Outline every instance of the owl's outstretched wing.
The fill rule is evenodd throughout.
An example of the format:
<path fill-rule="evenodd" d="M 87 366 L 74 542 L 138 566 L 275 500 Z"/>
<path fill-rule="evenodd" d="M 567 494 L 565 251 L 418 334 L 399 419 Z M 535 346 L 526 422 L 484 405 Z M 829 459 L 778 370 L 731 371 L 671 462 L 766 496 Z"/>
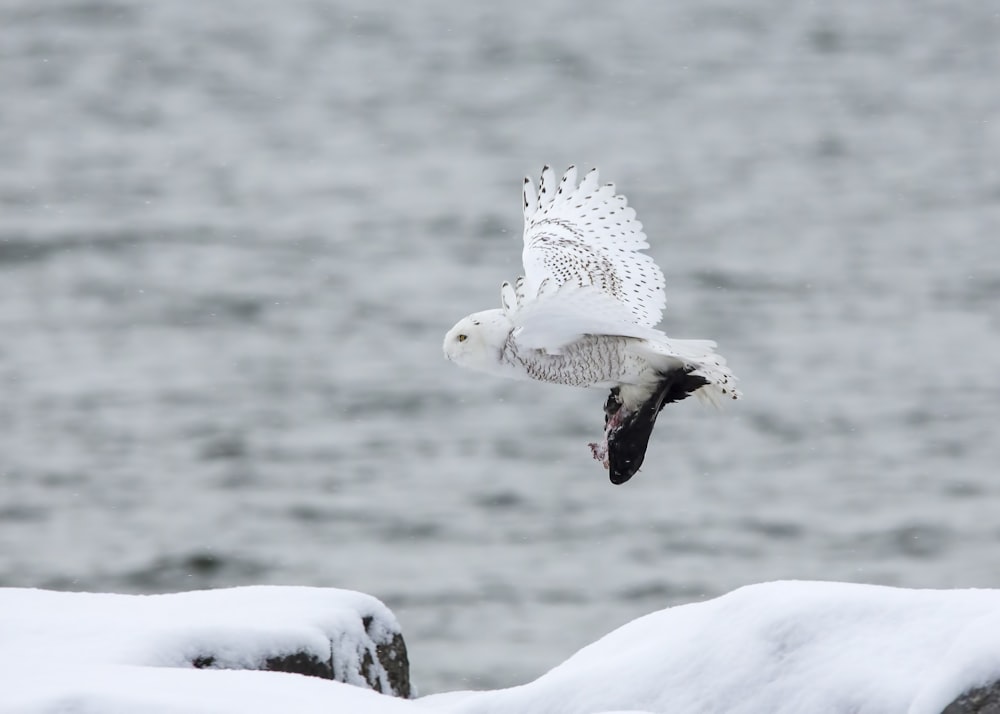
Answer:
<path fill-rule="evenodd" d="M 579 339 L 585 335 L 615 335 L 655 340 L 665 338 L 664 334 L 657 329 L 636 324 L 631 314 L 624 305 L 592 285 L 580 286 L 574 283 L 566 283 L 559 287 L 550 288 L 551 283 L 546 283 L 534 298 L 521 302 L 516 310 L 508 311 L 508 316 L 516 329 L 514 335 L 519 345 L 533 349 L 542 349 L 555 354 L 566 345 Z"/>
<path fill-rule="evenodd" d="M 665 303 L 663 274 L 651 257 L 639 251 L 649 247 L 641 225 L 623 195 L 616 194 L 614 184 L 599 185 L 598 170 L 592 169 L 577 186 L 577 169 L 571 166 L 556 186 L 555 173 L 545 165 L 537 191 L 528 177 L 524 184 L 524 247 L 522 255 L 525 275 L 513 285 L 505 283 L 502 289 L 503 308 L 520 329 L 518 341 L 530 347 L 556 349 L 584 334 L 606 334 L 645 337 L 663 336 L 654 327 L 659 323 Z"/>

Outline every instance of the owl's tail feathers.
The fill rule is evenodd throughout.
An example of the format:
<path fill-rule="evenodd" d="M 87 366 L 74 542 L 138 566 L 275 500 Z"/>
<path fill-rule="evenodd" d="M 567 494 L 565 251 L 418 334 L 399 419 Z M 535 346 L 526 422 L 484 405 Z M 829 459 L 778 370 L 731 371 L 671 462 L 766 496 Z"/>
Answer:
<path fill-rule="evenodd" d="M 742 397 L 742 392 L 736 387 L 737 379 L 728 366 L 725 357 L 715 352 L 716 342 L 709 340 L 691 340 L 664 338 L 659 340 L 644 340 L 641 347 L 650 361 L 659 366 L 665 372 L 683 367 L 685 372 L 692 376 L 704 378 L 705 383 L 693 392 L 704 401 L 719 408 L 725 400 L 734 400 Z"/>

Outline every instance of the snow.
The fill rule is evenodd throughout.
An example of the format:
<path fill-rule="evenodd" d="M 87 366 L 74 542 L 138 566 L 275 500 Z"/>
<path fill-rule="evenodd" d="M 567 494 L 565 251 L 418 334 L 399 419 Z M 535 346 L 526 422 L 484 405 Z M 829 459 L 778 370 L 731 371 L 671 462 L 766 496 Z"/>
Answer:
<path fill-rule="evenodd" d="M 195 657 L 212 656 L 217 667 L 243 668 L 260 667 L 267 658 L 306 651 L 324 661 L 331 659 L 331 641 L 336 649 L 333 658 L 348 662 L 358 657 L 358 649 L 370 639 L 361 618 L 370 617 L 384 632 L 400 630 L 394 614 L 376 598 L 353 591 L 321 588 L 258 586 L 148 596 L 61 592 L 27 589 L 0 588 L 0 630 L 4 635 L 0 650 L 0 663 L 5 656 L 43 661 L 96 662 L 186 668 Z"/>
<path fill-rule="evenodd" d="M 375 714 L 414 714 L 412 701 L 394 698 L 360 687 L 314 677 L 274 672 L 182 669 L 112 665 L 65 667 L 56 673 L 44 667 L 34 670 L 16 667 L 4 676 L 5 685 L 0 692 L 0 712 L 7 714 L 51 714 L 66 712 L 93 714 L 269 714 L 328 714 L 339 711 Z M 17 687 L 6 684 L 17 681 Z"/>
<path fill-rule="evenodd" d="M 1000 641 L 988 635 L 1000 612 L 1000 590 L 931 591 L 836 583 L 780 582 L 746 587 L 712 601 L 667 609 L 635 620 L 584 649 L 539 679 L 522 687 L 441 699 L 453 713 L 519 712 L 580 713 L 629 707 L 657 712 L 695 712 L 768 713 L 830 712 L 936 714 L 963 691 L 1000 675 Z"/>
<path fill-rule="evenodd" d="M 41 711 L 61 697 L 96 703 L 86 711 L 115 711 L 138 699 L 167 711 L 230 711 L 197 704 L 199 692 L 215 703 L 234 697 L 242 711 L 281 711 L 263 706 L 266 692 L 308 692 L 320 684 L 336 690 L 345 685 L 297 675 L 248 671 L 235 678 L 214 668 L 261 669 L 270 658 L 308 652 L 322 662 L 336 662 L 337 673 L 353 685 L 346 696 L 355 697 L 361 690 L 391 702 L 397 701 L 362 689 L 367 683 L 360 671 L 366 653 L 377 664 L 376 645 L 387 641 L 400 627 L 393 613 L 376 598 L 353 591 L 324 588 L 258 586 L 149 596 L 58 592 L 28 589 L 0 588 L 0 671 L 19 686 L 0 688 L 0 711 Z M 199 658 L 211 658 L 213 670 L 194 670 L 192 662 Z M 374 666 L 384 690 L 389 689 L 386 671 Z M 159 682 L 147 691 L 134 687 L 134 682 Z M 170 701 L 183 702 L 183 706 L 170 710 Z M 27 706 L 36 696 L 41 709 Z M 367 632 L 363 618 L 371 618 Z M 252 698 L 252 705 L 238 702 Z"/>
<path fill-rule="evenodd" d="M 395 628 L 397 622 L 380 602 L 361 593 L 311 588 L 248 588 L 146 597 L 0 589 L 0 662 L 7 685 L 0 689 L 0 712 L 211 712 L 215 714 L 333 711 L 426 714 L 577 714 L 659 712 L 937 714 L 962 692 L 1000 678 L 1000 590 L 912 590 L 842 583 L 778 582 L 745 587 L 711 601 L 670 608 L 639 618 L 585 648 L 532 683 L 504 690 L 448 693 L 410 701 L 389 697 L 362 688 L 300 675 L 253 671 L 196 670 L 189 666 L 192 652 L 211 651 L 233 665 L 259 663 L 264 653 L 286 652 L 290 643 L 329 653 L 330 641 L 355 632 L 360 615 L 369 614 Z M 470 633 L 467 647 L 477 646 Z"/>

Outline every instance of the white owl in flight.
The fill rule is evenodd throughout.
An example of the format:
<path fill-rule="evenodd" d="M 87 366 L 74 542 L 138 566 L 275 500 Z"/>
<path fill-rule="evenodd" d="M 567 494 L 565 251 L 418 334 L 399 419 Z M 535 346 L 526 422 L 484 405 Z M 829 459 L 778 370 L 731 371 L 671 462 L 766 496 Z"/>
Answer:
<path fill-rule="evenodd" d="M 524 218 L 523 277 L 501 286 L 501 308 L 474 313 L 460 320 L 446 335 L 443 347 L 446 358 L 461 366 L 500 376 L 584 387 L 611 388 L 605 407 L 605 434 L 601 444 L 591 444 L 594 458 L 603 462 L 613 483 L 620 484 L 632 477 L 641 466 L 656 417 L 664 405 L 697 394 L 716 404 L 723 398 L 739 399 L 736 381 L 724 358 L 714 352 L 714 341 L 671 339 L 656 328 L 665 305 L 664 276 L 651 257 L 640 251 L 649 247 L 641 225 L 623 195 L 616 194 L 614 184 L 599 185 L 598 170 L 592 169 L 577 186 L 577 169 L 571 165 L 557 185 L 554 171 L 544 166 L 537 192 L 530 179 L 525 178 L 523 194 Z"/>

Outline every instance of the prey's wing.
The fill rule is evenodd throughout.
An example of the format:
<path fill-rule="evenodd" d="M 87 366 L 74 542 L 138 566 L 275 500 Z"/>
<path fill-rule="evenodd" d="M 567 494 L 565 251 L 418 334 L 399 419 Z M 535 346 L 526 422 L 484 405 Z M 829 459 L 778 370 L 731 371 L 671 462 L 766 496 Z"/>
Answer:
<path fill-rule="evenodd" d="M 576 167 L 570 167 L 556 186 L 555 173 L 547 165 L 543 169 L 537 192 L 529 179 L 524 180 L 524 244 L 522 256 L 524 268 L 524 295 L 530 300 L 546 282 L 560 286 L 570 283 L 580 286 L 592 285 L 624 306 L 636 324 L 653 327 L 659 324 L 665 304 L 664 276 L 652 258 L 641 251 L 649 247 L 641 225 L 624 195 L 616 194 L 614 184 L 599 185 L 598 170 L 590 170 L 578 185 Z"/>

